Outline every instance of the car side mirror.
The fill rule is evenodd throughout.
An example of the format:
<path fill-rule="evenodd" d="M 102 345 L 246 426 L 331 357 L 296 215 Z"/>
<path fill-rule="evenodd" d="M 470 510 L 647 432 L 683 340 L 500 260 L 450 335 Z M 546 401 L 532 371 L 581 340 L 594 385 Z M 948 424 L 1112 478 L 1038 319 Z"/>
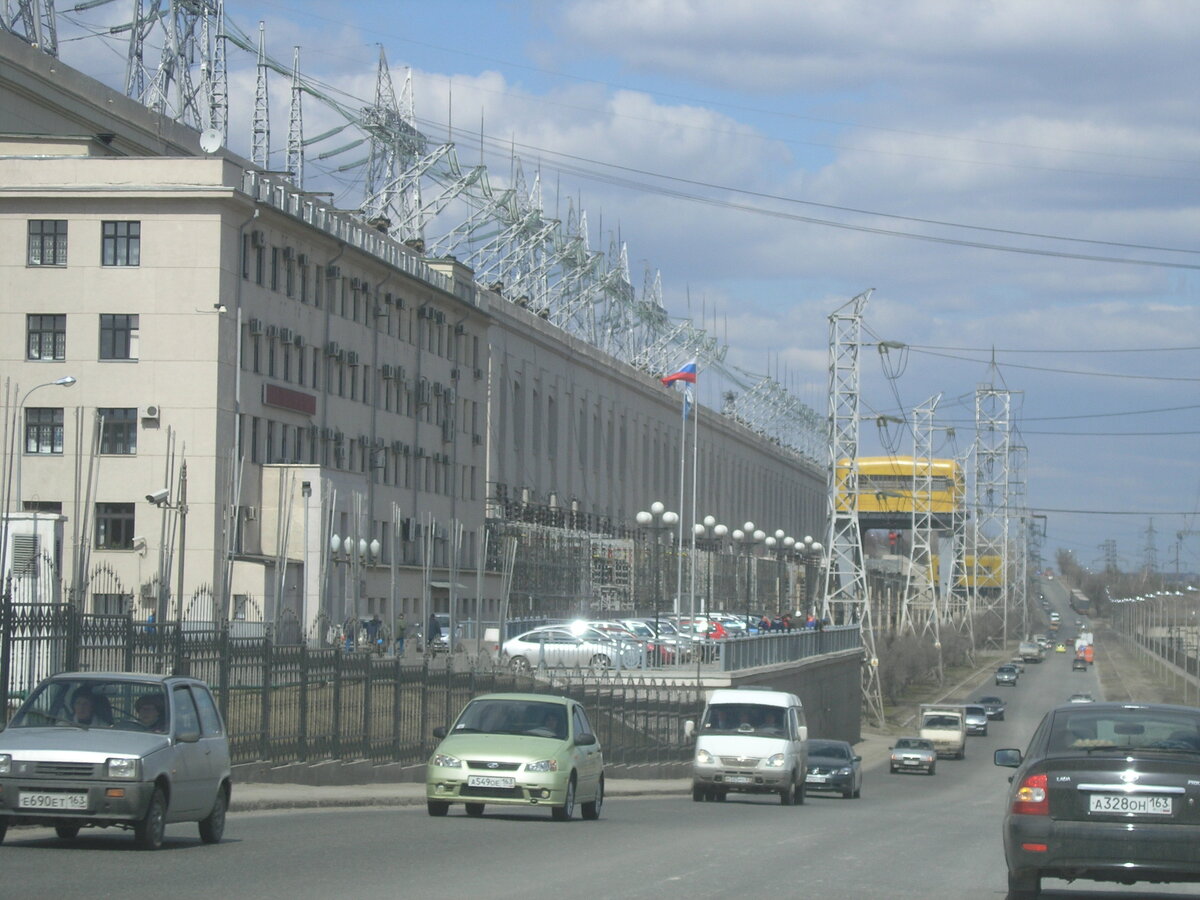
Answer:
<path fill-rule="evenodd" d="M 432 735 L 439 740 L 445 738 L 447 733 L 447 730 L 445 726 L 436 726 L 432 731 Z"/>
<path fill-rule="evenodd" d="M 859 755 L 855 755 L 853 758 L 853 762 L 861 762 L 863 758 Z"/>
<path fill-rule="evenodd" d="M 1013 767 L 1018 767 L 1022 761 L 1022 752 L 1018 749 L 1007 748 L 994 751 L 994 764 L 998 766 Z"/>
<path fill-rule="evenodd" d="M 683 728 L 685 739 L 690 740 L 694 738 L 696 733 L 695 722 L 689 719 L 684 721 Z"/>
<path fill-rule="evenodd" d="M 596 736 L 590 733 L 584 733 L 577 735 L 574 743 L 578 746 L 595 746 L 598 742 Z"/>
<path fill-rule="evenodd" d="M 200 738 L 200 733 L 198 729 L 180 730 L 176 736 L 176 740 L 180 743 L 197 743 Z"/>

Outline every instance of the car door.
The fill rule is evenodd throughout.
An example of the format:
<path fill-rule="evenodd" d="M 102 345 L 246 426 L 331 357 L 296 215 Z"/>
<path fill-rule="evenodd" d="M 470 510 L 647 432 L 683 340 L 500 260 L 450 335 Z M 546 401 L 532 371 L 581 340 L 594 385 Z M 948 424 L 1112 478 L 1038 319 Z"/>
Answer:
<path fill-rule="evenodd" d="M 199 815 L 204 799 L 204 787 L 206 767 L 201 741 L 187 742 L 179 740 L 180 734 L 200 734 L 200 722 L 195 702 L 187 684 L 173 686 L 171 726 L 174 760 L 169 808 L 169 816 L 172 821 L 186 820 Z"/>
<path fill-rule="evenodd" d="M 199 714 L 200 732 L 198 747 L 202 771 L 197 773 L 200 784 L 200 812 L 211 810 L 222 780 L 230 768 L 230 756 L 228 742 L 219 713 L 211 694 L 205 685 L 191 684 L 190 689 Z"/>
<path fill-rule="evenodd" d="M 603 771 L 603 760 L 602 749 L 598 741 L 588 746 L 575 745 L 574 750 L 576 761 L 576 769 L 579 774 L 579 781 L 577 787 L 577 796 L 588 798 L 595 796 L 596 786 Z M 595 734 L 582 706 L 573 703 L 572 710 L 572 741 L 582 734 Z"/>

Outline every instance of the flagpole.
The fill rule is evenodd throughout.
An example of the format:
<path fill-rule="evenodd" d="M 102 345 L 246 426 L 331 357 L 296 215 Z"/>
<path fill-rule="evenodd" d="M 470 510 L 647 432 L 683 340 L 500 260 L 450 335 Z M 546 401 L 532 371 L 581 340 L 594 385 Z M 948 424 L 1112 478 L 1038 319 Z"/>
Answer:
<path fill-rule="evenodd" d="M 677 543 L 677 578 L 673 604 L 674 613 L 677 618 L 681 613 L 680 606 L 682 590 L 683 556 L 683 529 L 685 520 L 684 509 L 684 497 L 686 466 L 686 450 L 687 436 L 686 429 L 688 409 L 688 392 L 685 384 L 681 409 L 681 439 L 679 505 L 680 509 L 678 538 Z"/>
<path fill-rule="evenodd" d="M 694 623 L 696 614 L 695 603 L 696 553 L 696 546 L 697 538 L 695 524 L 698 520 L 697 507 L 698 448 L 698 428 L 699 406 L 698 401 L 692 403 L 693 427 L 693 456 L 692 479 L 692 520 L 691 556 L 690 554 L 691 568 L 689 599 L 689 613 Z"/>

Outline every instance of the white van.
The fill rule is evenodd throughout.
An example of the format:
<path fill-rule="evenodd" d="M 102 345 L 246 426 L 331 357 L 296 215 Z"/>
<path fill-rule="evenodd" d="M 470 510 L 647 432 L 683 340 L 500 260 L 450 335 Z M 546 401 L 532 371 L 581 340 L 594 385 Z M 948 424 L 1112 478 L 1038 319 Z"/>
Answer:
<path fill-rule="evenodd" d="M 793 694 L 765 688 L 749 688 L 713 690 L 699 726 L 690 720 L 684 723 L 685 735 L 696 740 L 693 762 L 693 801 L 709 800 L 723 801 L 729 792 L 777 793 L 783 805 L 804 804 L 807 769 L 808 730 L 801 701 Z"/>

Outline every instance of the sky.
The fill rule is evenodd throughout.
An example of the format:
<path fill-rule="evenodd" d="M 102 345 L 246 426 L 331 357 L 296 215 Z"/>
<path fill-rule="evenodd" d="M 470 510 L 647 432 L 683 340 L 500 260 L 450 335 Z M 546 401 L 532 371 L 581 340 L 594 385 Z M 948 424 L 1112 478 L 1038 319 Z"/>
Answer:
<path fill-rule="evenodd" d="M 1103 568 L 1105 541 L 1113 541 L 1121 570 L 1200 571 L 1200 503 L 1200 132 L 1199 3 L 1183 0 L 750 0 L 736 4 L 709 0 L 359 0 L 353 3 L 226 0 L 228 16 L 253 38 L 262 19 L 270 55 L 288 62 L 299 45 L 302 70 L 352 107 L 371 102 L 381 46 L 398 90 L 410 71 L 418 125 L 435 141 L 452 140 L 463 163 L 486 162 L 492 180 L 504 184 L 515 152 L 527 177 L 540 172 L 545 210 L 564 216 L 567 200 L 587 210 L 593 249 L 605 249 L 613 233 L 627 244 L 635 288 L 647 269 L 660 273 L 667 310 L 703 323 L 729 346 L 728 359 L 746 371 L 775 374 L 821 414 L 828 411 L 829 315 L 871 288 L 863 317 L 861 454 L 912 453 L 912 435 L 898 421 L 937 396 L 935 454 L 960 457 L 972 443 L 977 388 L 1010 390 L 1015 443 L 1025 448 L 1025 497 L 1046 530 L 1045 556 L 1068 549 L 1084 567 Z M 254 73 L 252 57 L 230 51 L 231 148 L 249 156 Z M 113 47 L 96 38 L 63 43 L 62 59 L 103 81 L 120 82 L 123 62 Z M 362 182 L 334 170 L 361 150 L 317 161 L 315 153 L 349 139 L 334 138 L 310 151 L 308 173 L 346 206 L 357 206 Z M 272 82 L 273 155 L 282 169 L 288 96 L 286 80 Z M 115 3 L 75 16 L 80 23 L 120 22 L 129 4 Z M 339 122 L 331 112 L 305 106 L 306 136 Z M 712 392 L 701 373 L 701 402 L 720 406 Z"/>

